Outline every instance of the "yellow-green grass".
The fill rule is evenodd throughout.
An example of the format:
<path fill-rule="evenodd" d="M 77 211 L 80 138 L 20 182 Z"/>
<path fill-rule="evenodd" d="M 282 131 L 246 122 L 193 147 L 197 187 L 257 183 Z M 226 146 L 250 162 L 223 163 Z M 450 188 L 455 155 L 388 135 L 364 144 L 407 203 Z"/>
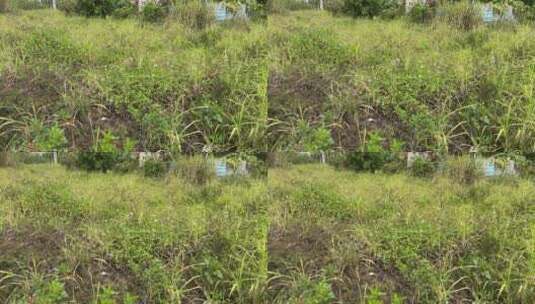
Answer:
<path fill-rule="evenodd" d="M 163 24 L 146 24 L 134 19 L 106 19 L 69 16 L 50 10 L 37 10 L 0 15 L 0 69 L 2 100 L 0 112 L 2 131 L 1 144 L 18 150 L 37 149 L 43 136 L 35 135 L 57 124 L 64 130 L 70 147 L 85 148 L 95 143 L 98 132 L 111 131 L 123 140 L 128 137 L 137 141 L 139 148 L 147 150 L 200 150 L 207 142 L 220 149 L 252 149 L 261 144 L 267 112 L 266 88 L 267 76 L 265 26 L 256 23 L 242 24 L 209 24 L 203 29 L 193 30 L 172 19 Z M 32 124 L 30 116 L 36 119 Z"/>
<path fill-rule="evenodd" d="M 531 25 L 511 25 L 480 26 L 468 31 L 458 29 L 440 20 L 424 25 L 410 23 L 404 19 L 386 20 L 355 19 L 344 17 L 334 17 L 324 11 L 297 11 L 289 14 L 271 16 L 269 20 L 270 62 L 270 116 L 281 122 L 273 127 L 273 143 L 287 147 L 288 141 L 299 148 L 304 122 L 313 128 L 324 125 L 330 129 L 337 145 L 352 149 L 364 143 L 367 133 L 376 129 L 386 137 L 405 140 L 408 149 L 435 149 L 466 152 L 471 145 L 484 149 L 511 152 L 517 151 L 530 152 L 535 149 L 533 140 L 535 116 L 534 97 L 535 31 Z"/>
<path fill-rule="evenodd" d="M 320 165 L 303 165 L 270 170 L 268 180 L 216 180 L 204 185 L 196 185 L 171 175 L 161 179 L 145 178 L 137 174 L 90 173 L 67 170 L 60 166 L 38 165 L 21 165 L 16 168 L 0 168 L 0 299 L 4 302 L 15 303 L 33 298 L 54 303 L 81 303 L 114 301 L 118 303 L 186 303 L 206 301 L 220 303 L 369 303 L 374 301 L 420 303 L 454 302 L 527 303 L 535 294 L 535 183 L 526 179 L 479 179 L 469 185 L 461 185 L 458 178 L 435 175 L 431 180 L 402 175 L 356 173 Z"/>

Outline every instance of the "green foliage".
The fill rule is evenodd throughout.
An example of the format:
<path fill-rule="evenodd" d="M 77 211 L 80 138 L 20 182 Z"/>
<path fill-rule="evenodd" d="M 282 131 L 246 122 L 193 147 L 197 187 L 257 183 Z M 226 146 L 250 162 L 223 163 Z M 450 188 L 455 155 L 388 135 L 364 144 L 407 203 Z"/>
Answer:
<path fill-rule="evenodd" d="M 385 143 L 385 139 L 377 132 L 368 133 L 368 137 L 367 141 L 360 150 L 347 153 L 343 162 L 338 165 L 358 171 L 369 171 L 373 172 L 384 169 L 387 171 L 394 172 L 398 171 L 402 168 L 403 164 L 402 158 L 400 157 L 403 145 L 402 141 L 394 140 L 388 148 L 384 147 Z"/>
<path fill-rule="evenodd" d="M 67 298 L 67 294 L 65 290 L 63 282 L 57 279 L 52 280 L 52 281 L 44 283 L 44 285 L 39 287 L 38 288 L 35 294 L 35 304 L 53 304 L 62 303 L 66 302 Z"/>
<path fill-rule="evenodd" d="M 162 177 L 167 173 L 167 167 L 165 163 L 161 161 L 157 160 L 147 160 L 144 164 L 143 168 L 144 176 L 147 177 L 157 178 Z"/>
<path fill-rule="evenodd" d="M 134 5 L 128 0 L 77 0 L 76 4 L 74 9 L 77 14 L 88 17 L 104 17 L 115 14 L 122 15 L 127 11 L 133 11 L 131 7 Z"/>
<path fill-rule="evenodd" d="M 343 12 L 353 17 L 375 17 L 383 15 L 384 16 L 390 16 L 399 9 L 399 2 L 390 0 L 344 0 Z"/>
<path fill-rule="evenodd" d="M 527 0 L 522 1 L 518 1 L 514 0 L 516 1 L 510 1 L 509 4 L 513 7 L 513 11 L 515 15 L 520 21 L 529 22 L 534 22 L 535 20 L 535 4 L 533 1 Z"/>
<path fill-rule="evenodd" d="M 417 4 L 412 7 L 408 14 L 408 16 L 409 20 L 415 23 L 427 23 L 431 21 L 435 16 L 435 10 L 434 6 L 429 6 L 431 5 L 417 3 Z"/>
<path fill-rule="evenodd" d="M 326 280 L 324 278 L 317 282 L 312 281 L 308 278 L 304 277 L 298 282 L 297 291 L 298 295 L 295 295 L 291 302 L 294 303 L 326 304 L 332 303 L 336 298 L 331 288 L 330 283 Z"/>
<path fill-rule="evenodd" d="M 163 21 L 163 20 L 167 15 L 167 8 L 153 1 L 151 1 L 144 5 L 141 13 L 141 17 L 143 21 L 147 22 L 151 22 L 155 23 Z"/>
<path fill-rule="evenodd" d="M 36 148 L 40 151 L 57 151 L 61 150 L 66 147 L 67 143 L 63 129 L 56 124 L 49 128 L 45 128 L 40 131 L 35 137 L 35 144 Z"/>
<path fill-rule="evenodd" d="M 97 298 L 96 300 L 95 298 L 95 304 L 115 304 L 117 303 L 114 298 L 115 294 L 113 288 L 109 287 L 104 287 L 98 291 Z"/>
<path fill-rule="evenodd" d="M 246 183 L 227 183 L 216 180 L 206 185 L 187 183 L 170 175 L 164 180 L 148 180 L 132 174 L 79 173 L 48 165 L 22 165 L 16 168 L 0 168 L 0 217 L 2 258 L 0 301 L 56 303 L 68 302 L 72 299 L 97 303 L 134 303 L 140 299 L 150 302 L 174 303 L 179 301 L 216 300 L 227 303 L 330 303 L 335 302 L 402 303 L 408 300 L 420 303 L 446 303 L 452 299 L 468 302 L 483 298 L 490 302 L 522 303 L 534 297 L 535 289 L 532 280 L 533 271 L 534 209 L 531 202 L 535 194 L 535 186 L 531 180 L 519 178 L 512 184 L 481 180 L 471 185 L 460 185 L 454 175 L 437 173 L 434 180 L 415 179 L 402 174 L 391 175 L 362 173 L 334 169 L 323 165 L 302 165 L 284 169 L 271 169 L 267 181 L 251 180 Z M 64 283 L 72 279 L 72 272 L 81 269 L 88 273 L 76 279 L 82 289 L 64 288 Z M 127 290 L 123 286 L 137 286 Z"/>
<path fill-rule="evenodd" d="M 124 142 L 121 149 L 118 146 L 118 139 L 110 130 L 103 133 L 101 138 L 99 137 L 96 142 L 90 150 L 75 152 L 76 158 L 71 165 L 78 168 L 88 171 L 99 171 L 106 172 L 111 170 L 115 170 L 123 173 L 134 169 L 136 164 L 131 157 L 130 153 L 132 152 L 135 145 L 135 142 L 128 138 Z"/>
<path fill-rule="evenodd" d="M 317 12 L 294 12 L 287 16 L 271 15 L 271 28 L 272 58 L 279 58 L 271 63 L 270 115 L 274 122 L 270 130 L 272 145 L 284 149 L 302 149 L 299 139 L 303 126 L 329 125 L 335 146 L 351 152 L 365 143 L 368 130 L 379 130 L 387 143 L 397 138 L 407 143 L 406 149 L 439 151 L 449 153 L 467 152 L 471 146 L 478 146 L 485 150 L 511 153 L 534 150 L 532 138 L 535 129 L 525 121 L 531 121 L 533 116 L 531 59 L 533 55 L 532 27 L 520 24 L 512 25 L 515 29 L 498 26 L 480 26 L 481 12 L 477 6 L 465 2 L 436 7 L 438 16 L 424 29 L 413 26 L 402 20 L 385 21 L 360 19 L 350 22 L 345 18 Z M 399 45 L 395 50 L 390 45 Z"/>
<path fill-rule="evenodd" d="M 472 2 L 463 0 L 458 2 L 452 3 L 447 4 L 440 7 L 440 18 L 450 25 L 458 29 L 467 31 L 472 30 L 483 24 L 483 22 L 479 6 Z"/>
<path fill-rule="evenodd" d="M 304 140 L 304 146 L 307 151 L 312 152 L 325 151 L 329 150 L 332 146 L 334 142 L 331 136 L 330 130 L 326 128 L 315 128 L 309 131 L 306 138 Z"/>
<path fill-rule="evenodd" d="M 334 15 L 339 15 L 344 13 L 344 10 L 345 0 L 329 0 L 331 1 L 326 1 L 325 6 L 325 10 L 329 11 L 330 12 Z"/>
<path fill-rule="evenodd" d="M 354 152 L 350 152 L 346 158 L 344 165 L 346 167 L 358 171 L 369 171 L 374 172 L 383 168 L 387 161 L 388 154 L 384 152 L 364 152 L 356 151 Z"/>
<path fill-rule="evenodd" d="M 110 170 L 115 166 L 117 162 L 117 158 L 116 154 L 111 153 L 88 151 L 82 151 L 77 154 L 76 167 L 88 171 L 99 171 L 106 172 Z"/>
<path fill-rule="evenodd" d="M 366 297 L 366 304 L 382 304 L 384 303 L 382 299 L 382 298 L 384 295 L 384 294 L 379 288 L 375 287 L 373 289 L 372 287 L 369 293 Z"/>
<path fill-rule="evenodd" d="M 42 121 L 47 126 L 57 124 L 68 130 L 69 147 L 80 150 L 94 145 L 96 129 L 109 129 L 119 136 L 136 139 L 139 148 L 147 151 L 198 152 L 206 145 L 219 152 L 257 150 L 264 145 L 267 120 L 267 47 L 265 26 L 252 23 L 243 28 L 211 23 L 210 19 L 203 19 L 206 7 L 189 4 L 182 10 L 180 6 L 172 14 L 183 15 L 178 22 L 171 17 L 166 27 L 141 26 L 136 19 L 118 20 L 83 19 L 46 10 L 21 13 L 32 22 L 19 15 L 0 19 L 1 59 L 0 68 L 6 67 L 11 72 L 2 76 L 18 75 L 16 85 L 6 87 L 6 101 L 0 109 L 0 144 L 16 150 L 29 149 L 34 140 L 31 126 L 34 121 Z M 32 94 L 22 93 L 22 87 L 31 90 Z M 23 24 L 27 25 L 26 30 L 20 30 Z M 179 56 L 168 56 L 178 51 Z"/>
<path fill-rule="evenodd" d="M 426 158 L 422 157 L 416 157 L 413 161 L 409 168 L 409 171 L 411 175 L 418 177 L 428 177 L 432 175 L 435 171 L 435 164 L 430 160 Z"/>

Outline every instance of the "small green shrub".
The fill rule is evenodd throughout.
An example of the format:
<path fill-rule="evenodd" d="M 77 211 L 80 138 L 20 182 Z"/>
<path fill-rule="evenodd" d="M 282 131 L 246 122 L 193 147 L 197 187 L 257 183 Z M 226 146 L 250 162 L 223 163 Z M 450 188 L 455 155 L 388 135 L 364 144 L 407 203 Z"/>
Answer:
<path fill-rule="evenodd" d="M 527 176 L 535 176 L 535 152 L 531 152 L 533 153 L 527 153 L 525 156 L 524 160 L 520 165 L 521 173 Z"/>
<path fill-rule="evenodd" d="M 412 176 L 421 177 L 428 177 L 432 175 L 434 173 L 435 169 L 434 163 L 432 161 L 422 157 L 416 157 L 413 162 L 409 168 L 409 172 Z"/>
<path fill-rule="evenodd" d="M 304 141 L 304 144 L 306 151 L 313 152 L 326 151 L 331 148 L 334 142 L 331 136 L 330 130 L 326 128 L 317 128 L 310 131 L 307 135 Z"/>
<path fill-rule="evenodd" d="M 400 6 L 399 1 L 393 0 L 344 0 L 343 12 L 354 17 L 369 17 L 369 18 L 381 16 L 385 16 L 389 17 L 395 12 L 399 11 Z"/>
<path fill-rule="evenodd" d="M 137 7 L 130 3 L 126 3 L 123 5 L 121 5 L 114 9 L 113 13 L 112 11 L 112 16 L 120 19 L 125 18 L 136 15 L 137 11 Z"/>
<path fill-rule="evenodd" d="M 427 23 L 431 21 L 434 17 L 435 16 L 435 12 L 434 8 L 429 5 L 417 3 L 410 11 L 409 10 L 408 17 L 411 22 L 418 23 Z"/>
<path fill-rule="evenodd" d="M 514 13 L 517 18 L 522 22 L 534 22 L 535 20 L 535 3 L 532 2 L 531 4 L 525 3 L 521 1 L 511 1 L 510 4 L 513 8 Z"/>
<path fill-rule="evenodd" d="M 117 162 L 118 157 L 116 153 L 106 152 L 84 151 L 77 154 L 77 158 L 75 164 L 76 167 L 87 171 L 99 171 L 106 172 L 113 169 Z"/>
<path fill-rule="evenodd" d="M 348 154 L 345 161 L 344 166 L 356 171 L 367 171 L 374 172 L 379 170 L 383 168 L 387 162 L 388 157 L 388 153 L 384 152 L 364 152 L 356 151 Z"/>
<path fill-rule="evenodd" d="M 167 10 L 164 6 L 152 1 L 144 5 L 141 13 L 141 17 L 142 21 L 147 22 L 155 23 L 160 22 L 162 22 L 167 15 Z"/>
<path fill-rule="evenodd" d="M 64 285 L 60 280 L 56 279 L 45 283 L 41 286 L 39 286 L 35 294 L 35 299 L 28 301 L 32 303 L 43 304 L 51 304 L 62 303 L 67 300 L 67 294 L 65 290 Z"/>
<path fill-rule="evenodd" d="M 167 167 L 165 163 L 159 160 L 155 160 L 151 159 L 152 160 L 148 160 L 144 163 L 143 168 L 144 176 L 146 177 L 159 178 L 164 176 L 167 172 Z"/>
<path fill-rule="evenodd" d="M 97 294 L 97 299 L 95 299 L 95 303 L 102 304 L 113 304 L 117 303 L 115 300 L 115 296 L 116 292 L 110 287 L 105 287 L 101 289 L 100 289 L 98 293 Z"/>
<path fill-rule="evenodd" d="M 385 169 L 389 172 L 397 172 L 403 165 L 403 163 L 400 152 L 403 146 L 403 142 L 396 140 L 393 141 L 387 149 L 384 146 L 385 139 L 377 132 L 370 132 L 367 141 L 361 150 L 348 153 L 343 164 L 346 167 L 358 171 L 367 171 L 374 172 L 380 170 Z"/>
<path fill-rule="evenodd" d="M 253 177 L 258 178 L 263 178 L 267 177 L 268 173 L 268 170 L 267 165 L 265 160 L 257 158 L 258 157 L 251 157 L 247 159 L 247 165 L 249 174 Z"/>
<path fill-rule="evenodd" d="M 36 146 L 39 151 L 55 151 L 60 150 L 66 147 L 67 143 L 68 143 L 63 130 L 58 124 L 56 124 L 48 128 L 42 128 L 41 132 L 34 137 L 34 141 Z"/>
<path fill-rule="evenodd" d="M 132 171 L 135 167 L 135 162 L 131 157 L 131 153 L 135 145 L 135 142 L 127 138 L 120 149 L 118 146 L 118 139 L 110 131 L 106 131 L 97 141 L 91 149 L 86 151 L 78 152 L 73 162 L 73 167 L 79 168 L 88 171 L 99 171 L 106 172 L 112 170 L 117 170 L 120 172 Z"/>
<path fill-rule="evenodd" d="M 335 302 L 336 297 L 331 288 L 331 284 L 327 280 L 322 278 L 321 280 L 317 282 L 313 281 L 308 278 L 304 277 L 297 282 L 296 291 L 295 290 L 296 295 L 293 295 L 291 303 L 323 304 L 327 304 Z"/>
<path fill-rule="evenodd" d="M 108 16 L 113 15 L 115 11 L 120 10 L 124 10 L 129 8 L 134 5 L 128 0 L 77 0 L 76 4 L 74 9 L 76 13 L 87 17 L 104 17 Z"/>

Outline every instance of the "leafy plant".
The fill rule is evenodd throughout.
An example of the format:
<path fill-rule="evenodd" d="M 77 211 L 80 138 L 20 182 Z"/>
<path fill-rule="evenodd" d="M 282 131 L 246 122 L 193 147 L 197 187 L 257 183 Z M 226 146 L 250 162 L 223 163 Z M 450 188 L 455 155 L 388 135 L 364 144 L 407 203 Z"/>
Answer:
<path fill-rule="evenodd" d="M 141 15 L 143 21 L 155 23 L 163 21 L 167 14 L 167 12 L 166 8 L 162 5 L 161 5 L 154 1 L 150 1 L 144 5 L 142 10 Z"/>
<path fill-rule="evenodd" d="M 67 143 L 67 139 L 65 137 L 64 130 L 56 124 L 48 128 L 44 128 L 35 138 L 35 142 L 36 148 L 40 151 L 56 151 L 61 150 L 66 147 Z"/>
<path fill-rule="evenodd" d="M 422 157 L 416 157 L 413 161 L 411 165 L 409 167 L 409 171 L 411 175 L 418 177 L 428 177 L 432 175 L 434 173 L 435 169 L 434 163 L 426 158 Z"/>
<path fill-rule="evenodd" d="M 129 0 L 77 0 L 76 4 L 74 8 L 75 12 L 81 15 L 88 17 L 104 17 L 109 16 L 113 14 L 118 10 L 124 12 L 124 10 L 130 10 L 133 5 Z M 118 15 L 123 13 L 117 12 Z"/>
<path fill-rule="evenodd" d="M 399 2 L 390 0 L 365 0 L 361 1 L 357 0 L 345 0 L 343 10 L 345 13 L 354 17 L 375 17 L 379 16 L 383 14 L 390 15 L 392 11 L 396 11 L 399 6 Z"/>
<path fill-rule="evenodd" d="M 98 137 L 94 145 L 90 150 L 82 151 L 76 153 L 76 160 L 73 166 L 89 171 L 99 171 L 106 172 L 112 170 L 117 170 L 120 172 L 124 172 L 129 171 L 135 168 L 135 163 L 131 157 L 131 153 L 136 143 L 127 137 L 121 150 L 118 146 L 118 139 L 111 131 L 107 131 L 102 134 L 102 137 Z M 101 133 L 97 133 L 98 136 Z"/>
<path fill-rule="evenodd" d="M 64 288 L 64 284 L 60 281 L 55 279 L 49 282 L 48 282 L 42 287 L 38 289 L 35 296 L 37 298 L 35 303 L 42 304 L 53 304 L 60 303 L 64 302 L 67 298 L 67 294 Z"/>
<path fill-rule="evenodd" d="M 435 15 L 435 10 L 434 6 L 430 6 L 429 4 L 424 4 L 416 3 L 411 9 L 408 14 L 408 17 L 410 21 L 417 23 L 427 23 L 431 21 L 434 17 Z"/>
<path fill-rule="evenodd" d="M 350 168 L 357 171 L 370 171 L 372 172 L 380 170 L 384 168 L 388 171 L 394 172 L 399 170 L 402 165 L 402 161 L 400 157 L 403 144 L 400 140 L 394 140 L 388 149 L 384 148 L 385 143 L 385 139 L 377 132 L 368 133 L 368 138 L 366 142 L 363 146 L 360 151 L 348 152 L 345 159 L 343 166 Z"/>
<path fill-rule="evenodd" d="M 306 151 L 313 152 L 326 151 L 330 149 L 334 142 L 331 136 L 330 130 L 326 128 L 316 128 L 311 131 L 305 140 L 304 144 Z"/>
<path fill-rule="evenodd" d="M 318 304 L 326 304 L 331 303 L 335 300 L 335 296 L 328 281 L 324 278 L 321 278 L 318 282 L 314 281 L 309 278 L 305 277 L 301 277 L 297 283 L 295 294 L 296 292 L 297 294 L 293 296 L 293 302 L 303 303 Z"/>
<path fill-rule="evenodd" d="M 161 161 L 157 160 L 148 160 L 144 163 L 143 168 L 144 176 L 147 177 L 158 178 L 163 176 L 167 173 L 167 169 L 165 163 Z"/>

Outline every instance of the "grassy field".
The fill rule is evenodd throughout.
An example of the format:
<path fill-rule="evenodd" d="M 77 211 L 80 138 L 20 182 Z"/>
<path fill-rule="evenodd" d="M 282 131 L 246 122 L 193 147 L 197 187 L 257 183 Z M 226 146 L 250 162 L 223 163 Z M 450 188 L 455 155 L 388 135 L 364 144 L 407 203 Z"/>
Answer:
<path fill-rule="evenodd" d="M 268 224 L 266 216 L 267 194 L 265 180 L 252 180 L 240 183 L 216 181 L 204 186 L 195 186 L 175 177 L 157 181 L 133 175 L 91 174 L 42 165 L 0 169 L 0 271 L 0 302 L 6 303 L 141 303 L 196 303 L 205 299 L 215 302 L 248 302 L 261 297 L 267 276 L 267 258 L 266 243 Z"/>
<path fill-rule="evenodd" d="M 103 19 L 68 16 L 48 10 L 0 14 L 0 146 L 18 150 L 86 149 L 98 144 L 106 132 L 111 132 L 120 147 L 128 139 L 135 141 L 138 150 L 169 150 L 177 152 L 199 152 L 205 145 L 220 151 L 308 150 L 317 130 L 323 131 L 325 146 L 359 150 L 369 140 L 371 133 L 381 135 L 387 145 L 396 140 L 402 142 L 405 150 L 466 151 L 473 146 L 489 152 L 521 153 L 535 151 L 535 43 L 533 26 L 522 24 L 483 25 L 476 22 L 465 28 L 452 21 L 438 19 L 426 24 L 416 24 L 402 18 L 391 20 L 352 19 L 309 10 L 270 15 L 267 23 L 251 22 L 206 23 L 202 28 L 192 28 L 176 20 L 169 20 L 161 24 L 150 24 L 134 19 Z"/>
<path fill-rule="evenodd" d="M 196 5 L 149 22 L 141 16 L 126 18 L 83 18 L 50 10 L 16 11 L 0 14 L 0 151 L 82 151 L 87 153 L 59 153 L 61 165 L 29 164 L 0 152 L 0 303 L 65 303 L 270 303 L 317 304 L 340 303 L 531 303 L 535 297 L 535 185 L 527 154 L 535 151 L 535 28 L 525 23 L 482 24 L 454 6 L 447 6 L 438 18 L 419 24 L 404 16 L 392 20 L 347 18 L 313 10 L 292 11 L 282 10 L 263 21 L 236 21 L 216 23 L 206 19 L 185 20 L 201 7 Z M 243 156 L 252 164 L 263 165 L 264 158 L 271 166 L 267 178 L 210 178 L 200 166 L 203 156 L 188 161 L 180 155 L 231 151 L 231 164 Z M 465 152 L 474 148 L 497 155 L 500 169 L 509 157 L 516 162 L 520 175 L 483 178 L 475 158 L 452 159 L 448 154 Z M 292 164 L 307 158 L 301 154 L 254 153 L 279 150 L 327 152 L 331 165 Z M 166 151 L 164 161 L 149 160 L 142 171 L 130 151 Z M 419 159 L 407 170 L 402 151 L 431 150 L 437 162 Z"/>
<path fill-rule="evenodd" d="M 532 25 L 512 24 L 483 25 L 479 23 L 471 24 L 469 29 L 462 29 L 453 21 L 439 19 L 427 24 L 414 24 L 405 19 L 385 20 L 356 19 L 345 17 L 334 17 L 327 13 L 309 10 L 270 16 L 268 25 L 270 50 L 269 80 L 269 116 L 274 122 L 270 131 L 272 145 L 284 149 L 303 149 L 311 131 L 324 127 L 332 134 L 334 145 L 350 149 L 360 148 L 369 138 L 370 132 L 377 132 L 390 141 L 397 139 L 405 142 L 405 149 L 420 150 L 424 149 L 454 152 L 466 151 L 473 145 L 483 150 L 505 152 L 534 152 L 535 115 L 535 31 Z"/>
<path fill-rule="evenodd" d="M 304 165 L 270 170 L 268 180 L 216 180 L 203 185 L 194 185 L 173 175 L 156 181 L 133 174 L 120 175 L 78 172 L 45 165 L 23 165 L 16 168 L 0 168 L 0 301 L 10 303 L 202 303 L 348 303 L 529 303 L 535 296 L 535 183 L 524 179 L 482 179 L 470 184 L 458 184 L 458 178 L 437 175 L 430 179 L 421 179 L 405 175 L 359 174 L 318 165 Z"/>
<path fill-rule="evenodd" d="M 107 19 L 70 16 L 49 10 L 36 10 L 0 15 L 0 146 L 21 150 L 43 150 L 50 146 L 57 148 L 87 149 L 96 143 L 105 131 L 111 132 L 123 142 L 128 138 L 137 142 L 137 149 L 155 151 L 161 149 L 183 152 L 197 152 L 207 144 L 220 151 L 258 149 L 263 146 L 267 112 L 267 40 L 263 24 L 236 22 L 230 24 L 208 23 L 201 29 L 190 28 L 174 20 L 160 24 L 143 23 L 135 19 Z"/>

